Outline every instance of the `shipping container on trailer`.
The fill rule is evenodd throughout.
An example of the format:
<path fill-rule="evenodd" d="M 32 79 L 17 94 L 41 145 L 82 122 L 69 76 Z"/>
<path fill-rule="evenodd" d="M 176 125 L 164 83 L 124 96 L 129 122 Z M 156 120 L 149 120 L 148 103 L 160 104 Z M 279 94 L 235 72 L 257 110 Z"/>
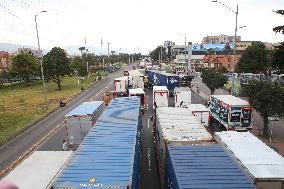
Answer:
<path fill-rule="evenodd" d="M 166 86 L 153 86 L 153 109 L 161 107 L 168 107 L 169 96 L 169 92 Z"/>
<path fill-rule="evenodd" d="M 128 89 L 128 76 L 124 76 L 122 77 L 116 78 L 114 79 L 114 83 L 115 91 L 120 95 L 127 95 Z"/>
<path fill-rule="evenodd" d="M 188 107 L 190 106 L 191 102 L 191 89 L 188 87 L 177 87 L 174 89 L 175 107 L 189 108 Z"/>
<path fill-rule="evenodd" d="M 131 86 L 131 88 L 140 88 L 144 89 L 144 75 L 138 70 L 132 70 L 128 72 L 130 73 L 129 74 L 128 78 L 129 82 L 129 86 Z"/>
<path fill-rule="evenodd" d="M 135 89 L 129 89 L 129 97 L 134 96 L 139 96 L 140 98 L 141 106 L 141 110 L 143 114 L 146 106 L 147 101 L 146 103 L 146 96 L 144 90 L 141 88 L 137 88 Z"/>
<path fill-rule="evenodd" d="M 167 152 L 165 175 L 165 189 L 190 189 L 188 188 L 197 189 L 222 189 L 220 188 L 229 189 L 256 189 L 248 175 L 226 154 L 220 145 L 216 144 L 211 144 L 207 145 L 183 145 L 185 146 L 168 145 Z"/>
<path fill-rule="evenodd" d="M 61 189 L 65 188 L 82 189 L 93 188 L 104 189 L 109 188 L 130 189 L 139 189 L 140 179 L 140 162 L 141 154 L 140 136 L 141 124 L 140 101 L 140 97 L 122 97 L 113 99 L 109 106 L 106 109 L 97 122 L 95 127 L 92 128 L 72 158 L 68 163 L 52 185 L 53 189 Z"/>
<path fill-rule="evenodd" d="M 66 136 L 70 145 L 78 146 L 82 141 L 89 131 L 93 126 L 95 122 L 102 112 L 104 107 L 103 105 L 103 101 L 90 101 L 88 102 L 84 102 L 65 115 L 65 120 L 64 122 L 66 130 Z"/>
<path fill-rule="evenodd" d="M 209 109 L 202 104 L 192 104 L 188 107 L 189 109 L 192 113 L 194 115 L 195 115 L 197 120 L 200 121 L 201 124 L 207 127 L 208 126 L 209 118 Z"/>
<path fill-rule="evenodd" d="M 166 86 L 169 91 L 169 92 L 173 94 L 176 87 L 180 87 L 180 80 L 179 76 L 174 74 L 168 73 L 164 72 L 166 71 L 149 70 L 148 72 L 147 70 L 148 81 L 151 86 Z"/>
<path fill-rule="evenodd" d="M 48 188 L 53 180 L 56 176 L 61 170 L 72 155 L 72 151 L 35 151 L 6 176 L 1 180 L 3 181 L 7 180 L 15 184 L 21 189 L 44 189 Z"/>
<path fill-rule="evenodd" d="M 222 132 L 215 132 L 215 137 L 216 141 L 220 143 L 223 148 L 238 162 L 251 177 L 256 185 L 260 189 L 284 189 L 284 158 L 260 140 L 255 136 L 249 132 L 232 132 L 224 131 Z"/>
<path fill-rule="evenodd" d="M 163 107 L 161 108 L 157 108 L 156 113 L 155 143 L 157 160 L 158 161 L 161 184 L 163 187 L 164 179 L 164 175 L 166 154 L 168 145 L 201 145 L 214 143 L 212 135 L 207 131 L 205 127 L 200 124 L 200 123 L 191 112 L 191 111 L 185 108 L 169 107 Z"/>
<path fill-rule="evenodd" d="M 252 127 L 252 113 L 253 109 L 252 106 L 250 106 L 248 102 L 237 97 L 230 95 L 212 95 L 210 96 L 209 107 L 210 113 L 214 119 L 218 121 L 220 126 L 221 125 L 224 127 L 228 130 L 234 130 L 243 131 L 250 130 Z"/>

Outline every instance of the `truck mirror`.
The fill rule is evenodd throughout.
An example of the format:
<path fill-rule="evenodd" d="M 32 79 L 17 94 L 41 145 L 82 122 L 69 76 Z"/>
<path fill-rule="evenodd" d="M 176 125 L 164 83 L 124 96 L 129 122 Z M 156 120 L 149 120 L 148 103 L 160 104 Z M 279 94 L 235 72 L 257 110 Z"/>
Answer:
<path fill-rule="evenodd" d="M 153 116 L 152 117 L 151 115 L 150 120 L 153 121 Z"/>

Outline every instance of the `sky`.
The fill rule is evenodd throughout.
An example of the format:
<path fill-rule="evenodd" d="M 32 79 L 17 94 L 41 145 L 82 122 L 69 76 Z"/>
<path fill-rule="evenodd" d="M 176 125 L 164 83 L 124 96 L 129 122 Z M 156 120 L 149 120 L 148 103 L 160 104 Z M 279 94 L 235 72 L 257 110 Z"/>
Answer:
<path fill-rule="evenodd" d="M 234 35 L 235 25 L 235 14 L 219 3 L 214 3 L 209 0 L 0 0 L 0 43 L 11 43 L 37 46 L 37 42 L 35 24 L 35 15 L 43 10 L 48 11 L 37 16 L 38 27 L 41 47 L 48 50 L 55 46 L 63 47 L 70 46 L 84 46 L 86 37 L 87 46 L 101 47 L 101 40 L 104 42 L 102 48 L 107 48 L 107 43 L 110 42 L 110 49 L 118 49 L 132 53 L 148 53 L 167 40 L 173 41 L 177 44 L 184 44 L 184 35 L 180 34 L 186 34 L 187 40 L 196 43 L 201 43 L 203 37 L 209 35 Z M 284 25 L 284 16 L 278 15 L 271 10 L 284 9 L 284 0 L 222 0 L 221 2 L 236 11 L 236 6 L 239 6 L 238 26 L 246 26 L 245 28 L 239 29 L 237 34 L 241 36 L 243 41 L 279 42 L 284 40 L 284 35 L 276 34 L 271 29 L 276 26 Z"/>

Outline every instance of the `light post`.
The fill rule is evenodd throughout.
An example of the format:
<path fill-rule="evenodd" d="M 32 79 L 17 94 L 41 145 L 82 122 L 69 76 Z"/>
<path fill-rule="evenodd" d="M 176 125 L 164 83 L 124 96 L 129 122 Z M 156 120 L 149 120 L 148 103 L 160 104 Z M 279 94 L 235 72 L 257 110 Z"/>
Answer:
<path fill-rule="evenodd" d="M 39 54 L 39 58 L 41 69 L 41 73 L 43 85 L 44 95 L 45 104 L 45 108 L 48 109 L 47 102 L 47 95 L 45 81 L 44 76 L 44 72 L 42 62 L 42 54 L 40 46 L 39 37 L 38 31 L 37 16 L 42 13 L 46 13 L 48 11 L 43 11 L 39 12 L 39 13 L 35 15 L 35 20 L 36 28 L 37 36 L 38 46 Z"/>
<path fill-rule="evenodd" d="M 185 63 L 184 66 L 185 71 L 185 75 L 189 74 L 188 73 L 188 66 L 186 64 L 186 58 L 187 60 L 186 55 L 187 50 L 186 39 L 186 34 L 179 34 L 182 35 L 185 37 L 185 53 L 184 51 L 185 55 L 184 53 L 185 57 L 184 59 Z"/>
<path fill-rule="evenodd" d="M 235 28 L 234 43 L 233 61 L 233 66 L 232 70 L 233 74 L 232 82 L 231 95 L 234 95 L 234 88 L 235 76 L 234 72 L 235 74 L 235 62 L 236 46 L 237 30 L 238 12 L 239 14 L 238 10 L 238 6 L 237 4 L 236 10 L 237 11 L 235 11 L 220 1 L 215 0 L 211 2 L 218 3 L 220 3 L 221 4 L 232 12 L 235 13 L 236 16 L 235 21 Z"/>

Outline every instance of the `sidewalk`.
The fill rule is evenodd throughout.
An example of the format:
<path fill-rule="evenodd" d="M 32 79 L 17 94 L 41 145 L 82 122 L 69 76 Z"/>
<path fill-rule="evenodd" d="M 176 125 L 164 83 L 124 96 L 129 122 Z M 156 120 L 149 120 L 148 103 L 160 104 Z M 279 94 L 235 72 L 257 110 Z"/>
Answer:
<path fill-rule="evenodd" d="M 283 125 L 284 120 L 280 118 L 280 121 L 276 122 L 271 122 L 270 125 L 270 130 L 272 124 L 272 131 L 273 137 L 271 143 L 269 138 L 264 138 L 261 136 L 263 127 L 263 123 L 262 119 L 258 113 L 254 111 L 253 114 L 253 121 L 254 125 L 251 131 L 249 131 L 261 140 L 267 145 L 274 149 L 275 150 L 283 157 L 284 157 L 284 123 Z M 210 91 L 204 83 L 199 79 L 195 80 L 193 80 L 192 83 L 193 86 L 191 87 L 192 91 L 198 95 L 203 99 L 204 99 L 204 105 L 209 99 L 210 95 Z M 228 95 L 231 94 L 227 91 L 223 89 L 218 89 L 213 93 L 216 95 Z M 197 86 L 199 86 L 201 92 L 197 93 Z"/>

